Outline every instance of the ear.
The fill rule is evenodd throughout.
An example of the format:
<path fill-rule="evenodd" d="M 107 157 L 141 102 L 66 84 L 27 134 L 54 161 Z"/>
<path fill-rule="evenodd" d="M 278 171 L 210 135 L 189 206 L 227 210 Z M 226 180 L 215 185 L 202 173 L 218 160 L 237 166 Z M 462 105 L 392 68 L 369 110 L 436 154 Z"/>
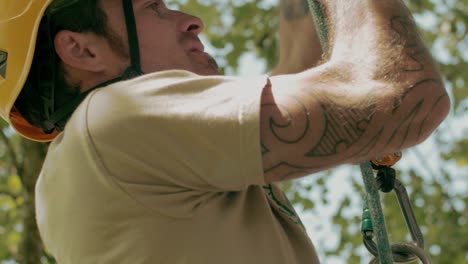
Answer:
<path fill-rule="evenodd" d="M 105 66 L 101 61 L 100 51 L 103 49 L 102 44 L 98 37 L 91 33 L 79 33 L 66 30 L 62 30 L 57 33 L 54 40 L 55 49 L 58 55 L 63 62 L 65 64 L 79 70 L 94 72 L 101 72 L 105 70 Z"/>

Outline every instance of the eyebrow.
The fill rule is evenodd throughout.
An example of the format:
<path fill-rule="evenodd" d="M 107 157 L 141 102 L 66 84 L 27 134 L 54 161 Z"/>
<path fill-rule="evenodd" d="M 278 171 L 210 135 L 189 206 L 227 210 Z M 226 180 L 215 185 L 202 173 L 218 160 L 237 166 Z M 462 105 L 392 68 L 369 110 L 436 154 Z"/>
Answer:
<path fill-rule="evenodd" d="M 133 4 L 134 7 L 138 7 L 142 5 L 147 2 L 152 1 L 150 0 L 132 0 Z"/>

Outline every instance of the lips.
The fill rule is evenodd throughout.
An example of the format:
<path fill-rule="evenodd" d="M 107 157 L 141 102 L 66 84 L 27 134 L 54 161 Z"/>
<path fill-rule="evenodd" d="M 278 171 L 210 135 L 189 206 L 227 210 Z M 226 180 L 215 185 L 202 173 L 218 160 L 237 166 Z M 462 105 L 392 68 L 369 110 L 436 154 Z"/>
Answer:
<path fill-rule="evenodd" d="M 199 52 L 203 53 L 204 51 L 204 47 L 202 43 L 198 42 L 194 43 L 193 43 L 189 50 L 192 52 Z"/>
<path fill-rule="evenodd" d="M 217 68 L 218 70 L 218 66 L 216 62 L 208 53 L 204 52 L 204 48 L 203 44 L 199 41 L 194 41 L 193 43 L 192 41 L 190 48 L 188 49 L 188 53 L 192 54 L 197 58 L 196 60 L 200 62 L 207 67 L 214 69 L 214 72 L 218 73 Z M 201 61 L 198 60 L 201 59 Z"/>

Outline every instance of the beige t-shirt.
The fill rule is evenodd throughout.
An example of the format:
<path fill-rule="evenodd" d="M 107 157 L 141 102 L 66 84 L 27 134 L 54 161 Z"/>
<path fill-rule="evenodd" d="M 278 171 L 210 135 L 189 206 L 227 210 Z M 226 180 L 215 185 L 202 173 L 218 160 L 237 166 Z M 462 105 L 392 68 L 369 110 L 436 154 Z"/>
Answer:
<path fill-rule="evenodd" d="M 246 80 L 218 76 L 204 77 L 184 71 L 167 71 L 142 76 L 132 80 L 116 83 L 92 92 L 77 109 L 69 121 L 65 130 L 52 142 L 41 174 L 36 187 L 36 206 L 38 226 L 45 245 L 60 264 L 147 264 L 151 263 L 172 264 L 304 264 L 319 263 L 314 248 L 294 210 L 276 186 L 264 184 L 259 134 L 259 116 L 261 91 L 268 82 L 267 76 Z"/>

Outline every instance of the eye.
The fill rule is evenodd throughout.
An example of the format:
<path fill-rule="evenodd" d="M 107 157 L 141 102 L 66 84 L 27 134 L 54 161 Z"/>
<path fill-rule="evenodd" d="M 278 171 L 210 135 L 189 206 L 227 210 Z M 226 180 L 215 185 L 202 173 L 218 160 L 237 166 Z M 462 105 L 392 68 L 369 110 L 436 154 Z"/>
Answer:
<path fill-rule="evenodd" d="M 163 1 L 159 0 L 155 0 L 157 1 L 153 1 L 149 6 L 149 8 L 150 8 L 155 11 L 158 12 L 159 12 L 162 10 L 160 9 L 164 7 L 164 5 Z"/>
<path fill-rule="evenodd" d="M 158 11 L 160 7 L 160 3 L 158 2 L 154 2 L 150 4 L 149 7 L 155 11 Z"/>

